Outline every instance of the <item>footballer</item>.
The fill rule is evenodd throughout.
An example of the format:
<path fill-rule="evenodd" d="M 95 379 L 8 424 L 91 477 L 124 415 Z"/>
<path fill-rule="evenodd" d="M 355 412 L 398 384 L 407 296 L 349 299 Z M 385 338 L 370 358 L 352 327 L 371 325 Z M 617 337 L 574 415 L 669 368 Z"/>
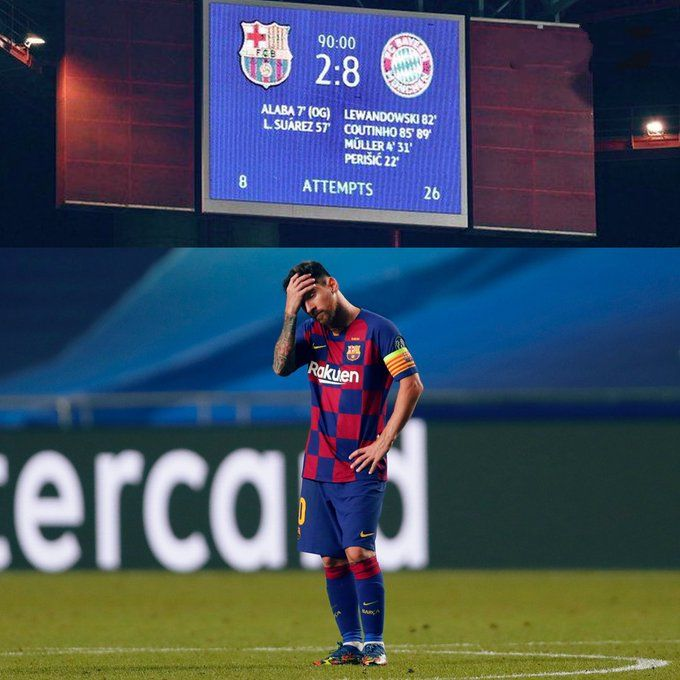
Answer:
<path fill-rule="evenodd" d="M 395 325 L 377 314 L 349 303 L 340 290 L 338 283 L 319 262 L 308 261 L 293 267 L 283 282 L 286 297 L 283 328 L 274 350 L 273 372 L 284 377 L 306 365 L 311 392 L 311 425 L 306 445 L 298 513 L 298 550 L 321 555 L 331 610 L 342 637 L 342 644 L 314 665 L 364 664 L 385 666 L 387 659 L 383 637 L 385 614 L 385 591 L 382 573 L 375 553 L 375 540 L 387 479 L 387 452 L 413 412 L 423 388 L 416 365 Z M 394 380 L 400 385 L 392 415 L 386 420 L 387 395 Z M 310 317 L 297 327 L 297 312 L 301 307 Z"/>

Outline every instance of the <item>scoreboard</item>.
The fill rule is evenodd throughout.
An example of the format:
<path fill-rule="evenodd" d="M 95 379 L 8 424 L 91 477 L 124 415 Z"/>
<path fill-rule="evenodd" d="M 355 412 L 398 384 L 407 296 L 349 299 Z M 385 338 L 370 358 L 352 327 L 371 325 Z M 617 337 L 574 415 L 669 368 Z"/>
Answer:
<path fill-rule="evenodd" d="M 457 227 L 468 226 L 467 194 L 464 17 L 260 1 L 203 0 L 203 211 L 210 212 Z"/>

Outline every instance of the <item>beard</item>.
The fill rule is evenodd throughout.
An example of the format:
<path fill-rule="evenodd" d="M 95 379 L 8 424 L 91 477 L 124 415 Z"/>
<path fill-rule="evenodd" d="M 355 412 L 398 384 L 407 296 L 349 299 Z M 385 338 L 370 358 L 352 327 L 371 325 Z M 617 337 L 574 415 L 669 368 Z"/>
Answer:
<path fill-rule="evenodd" d="M 330 310 L 322 310 L 316 314 L 315 319 L 320 323 L 325 326 L 331 326 L 335 318 L 335 314 Z"/>

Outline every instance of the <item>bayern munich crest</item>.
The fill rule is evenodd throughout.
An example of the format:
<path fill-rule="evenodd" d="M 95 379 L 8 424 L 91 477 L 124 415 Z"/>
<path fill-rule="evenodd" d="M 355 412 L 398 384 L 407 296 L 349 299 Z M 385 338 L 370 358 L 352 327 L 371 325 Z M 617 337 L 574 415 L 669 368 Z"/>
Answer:
<path fill-rule="evenodd" d="M 429 47 L 422 39 L 411 33 L 401 33 L 391 37 L 384 46 L 381 58 L 381 68 L 383 77 L 390 90 L 401 97 L 410 98 L 421 95 L 429 87 L 433 73 L 433 59 Z"/>
<path fill-rule="evenodd" d="M 292 56 L 288 43 L 289 25 L 281 25 L 275 22 L 265 24 L 258 21 L 252 22 L 241 22 L 243 33 L 243 43 L 239 52 L 242 71 L 248 80 L 267 89 L 282 83 L 290 76 Z"/>

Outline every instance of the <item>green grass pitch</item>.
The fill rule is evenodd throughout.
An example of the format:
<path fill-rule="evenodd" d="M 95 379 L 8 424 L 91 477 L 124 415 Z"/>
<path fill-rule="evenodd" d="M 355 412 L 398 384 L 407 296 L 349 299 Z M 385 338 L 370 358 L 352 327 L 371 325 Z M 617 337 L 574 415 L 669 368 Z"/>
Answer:
<path fill-rule="evenodd" d="M 667 680 L 680 678 L 680 572 L 496 572 L 440 571 L 386 574 L 388 600 L 386 636 L 389 664 L 383 668 L 350 666 L 313 668 L 311 662 L 335 646 L 338 635 L 327 606 L 321 573 L 285 572 L 246 574 L 216 571 L 185 575 L 149 571 L 110 573 L 80 572 L 52 575 L 29 572 L 5 572 L 0 578 L 0 678 L 278 678 L 471 678 L 588 677 Z"/>

